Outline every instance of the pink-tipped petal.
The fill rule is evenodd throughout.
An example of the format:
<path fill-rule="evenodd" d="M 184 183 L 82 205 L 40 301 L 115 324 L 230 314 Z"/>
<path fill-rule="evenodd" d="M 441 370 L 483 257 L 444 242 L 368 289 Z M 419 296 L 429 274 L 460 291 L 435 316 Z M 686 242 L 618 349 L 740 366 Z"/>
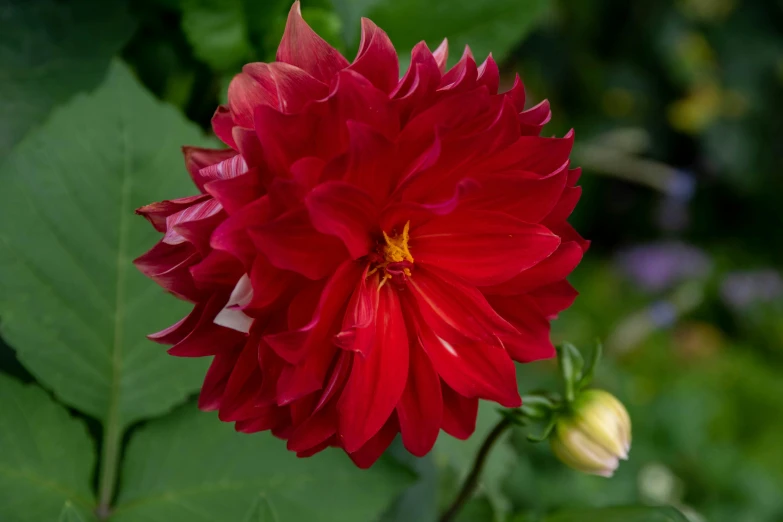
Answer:
<path fill-rule="evenodd" d="M 322 82 L 329 84 L 333 75 L 349 65 L 348 61 L 334 48 L 312 30 L 302 17 L 300 4 L 298 0 L 291 7 L 283 36 L 277 51 L 277 60 L 296 66 Z"/>

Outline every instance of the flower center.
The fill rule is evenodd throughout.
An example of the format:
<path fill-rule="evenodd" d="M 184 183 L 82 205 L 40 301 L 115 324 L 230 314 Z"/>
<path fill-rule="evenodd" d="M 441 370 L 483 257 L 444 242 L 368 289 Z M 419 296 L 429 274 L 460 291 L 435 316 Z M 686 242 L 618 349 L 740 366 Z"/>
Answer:
<path fill-rule="evenodd" d="M 380 284 L 383 285 L 390 279 L 394 278 L 403 281 L 407 277 L 411 276 L 411 268 L 414 262 L 414 259 L 410 252 L 408 244 L 410 237 L 409 233 L 410 227 L 410 220 L 405 225 L 401 234 L 391 237 L 386 232 L 382 232 L 385 244 L 379 246 L 377 260 L 377 264 L 367 273 L 370 275 L 383 268 L 383 276 Z"/>

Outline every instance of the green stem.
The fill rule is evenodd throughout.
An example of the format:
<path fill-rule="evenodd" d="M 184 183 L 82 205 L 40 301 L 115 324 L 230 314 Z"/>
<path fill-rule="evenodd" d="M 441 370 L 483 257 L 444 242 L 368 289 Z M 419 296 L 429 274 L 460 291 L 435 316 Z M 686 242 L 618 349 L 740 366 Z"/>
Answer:
<path fill-rule="evenodd" d="M 119 419 L 113 413 L 118 410 L 113 409 L 107 422 L 103 437 L 99 485 L 99 501 L 97 511 L 98 518 L 101 520 L 107 520 L 110 514 L 111 505 L 114 495 L 114 491 L 116 483 L 120 457 L 121 443 L 123 434 Z"/>
<path fill-rule="evenodd" d="M 440 518 L 440 522 L 452 522 L 473 494 L 478 483 L 479 478 L 492 447 L 512 424 L 512 419 L 508 416 L 504 416 L 492 430 L 482 444 L 474 460 L 474 463 L 459 492 L 449 507 Z"/>

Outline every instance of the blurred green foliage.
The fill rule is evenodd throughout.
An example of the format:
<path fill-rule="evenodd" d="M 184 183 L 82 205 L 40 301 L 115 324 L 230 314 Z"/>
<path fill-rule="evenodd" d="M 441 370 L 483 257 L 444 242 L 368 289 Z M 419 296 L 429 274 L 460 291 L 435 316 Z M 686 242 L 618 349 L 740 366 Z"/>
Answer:
<path fill-rule="evenodd" d="M 585 167 L 584 196 L 571 222 L 594 244 L 571 280 L 583 295 L 554 325 L 554 338 L 585 346 L 604 338 L 608 352 L 595 381 L 625 401 L 635 425 L 631 457 L 611 480 L 581 475 L 558 464 L 545 444 L 531 445 L 518 428 L 498 448 L 476 495 L 459 520 L 583 521 L 586 508 L 640 504 L 678 507 L 692 522 L 778 522 L 783 519 L 783 295 L 773 292 L 783 266 L 779 196 L 783 193 L 783 3 L 757 0 L 568 1 L 564 0 L 304 0 L 303 15 L 319 33 L 350 57 L 358 48 L 360 16 L 368 16 L 389 33 L 405 66 L 409 49 L 422 38 L 432 47 L 448 36 L 454 61 L 468 43 L 480 61 L 491 51 L 500 64 L 505 87 L 518 71 L 525 81 L 531 106 L 548 97 L 555 117 L 544 132 L 561 135 L 570 128 L 578 130 L 574 163 Z M 152 95 L 176 108 L 204 131 L 232 76 L 248 61 L 273 61 L 290 0 L 137 0 L 102 2 L 95 0 L 0 0 L 0 171 L 4 194 L 15 165 L 37 162 L 35 146 L 43 138 L 67 142 L 66 134 L 48 136 L 68 112 L 49 118 L 50 112 L 82 93 L 71 109 L 82 118 L 103 110 L 83 95 L 95 89 L 118 54 Z M 26 362 L 0 341 L 0 369 L 28 383 L 33 378 L 81 411 L 74 420 L 41 391 L 0 378 L 5 395 L 50 415 L 35 429 L 0 432 L 12 441 L 46 440 L 48 431 L 58 430 L 74 453 L 27 467 L 7 452 L 0 459 L 5 469 L 33 478 L 48 474 L 78 490 L 81 504 L 48 489 L 38 507 L 50 518 L 29 516 L 23 520 L 89 520 L 93 484 L 87 484 L 87 466 L 94 453 L 83 425 L 84 412 L 102 417 L 63 392 L 63 371 L 42 368 L 48 343 L 18 343 L 8 335 L 5 341 L 29 355 Z M 382 522 L 432 522 L 464 477 L 480 438 L 464 443 L 443 436 L 431 456 L 416 460 L 394 446 L 380 473 L 402 485 L 394 458 L 420 477 L 383 514 Z M 700 248 L 712 262 L 703 273 L 652 291 L 629 275 L 616 253 L 628 246 L 672 238 Z M 180 412 L 131 432 L 129 484 L 141 488 L 139 445 L 177 432 L 176 423 L 205 423 L 204 429 L 222 430 L 208 415 L 197 419 Z M 557 365 L 544 361 L 519 368 L 520 391 L 557 387 Z M 737 303 L 726 287 L 732 272 L 760 269 L 773 276 Z M 637 515 L 620 508 L 594 513 L 594 520 L 678 520 L 666 511 Z M 268 499 L 259 497 L 238 506 L 247 520 L 276 519 Z M 4 285 L 3 331 L 8 334 L 9 315 L 19 294 Z M 492 405 L 483 405 L 477 434 L 488 432 L 497 416 Z M 361 515 L 372 512 L 401 487 L 383 489 Z M 5 399 L 0 419 L 18 426 L 18 414 Z M 82 173 L 83 165 L 62 153 L 68 164 L 61 172 Z M 18 481 L 7 481 L 7 473 L 4 493 L 18 499 Z M 196 130 L 170 134 L 174 149 Z M 159 172 L 177 184 L 183 172 Z M 100 436 L 100 425 L 89 419 L 92 437 Z M 129 78 L 134 96 L 147 97 Z M 16 517 L 10 501 L 0 511 Z M 197 439 L 190 453 L 202 451 Z M 85 459 L 68 464 L 79 452 Z"/>

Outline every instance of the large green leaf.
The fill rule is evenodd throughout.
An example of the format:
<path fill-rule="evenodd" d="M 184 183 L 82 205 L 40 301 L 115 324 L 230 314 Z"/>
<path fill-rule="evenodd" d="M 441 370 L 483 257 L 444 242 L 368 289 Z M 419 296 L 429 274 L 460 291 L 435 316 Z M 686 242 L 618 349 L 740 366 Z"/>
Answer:
<path fill-rule="evenodd" d="M 375 519 L 387 505 L 413 478 L 407 470 L 384 457 L 368 471 L 359 470 L 341 451 L 328 450 L 312 458 L 300 459 L 285 449 L 285 443 L 266 433 L 247 435 L 235 433 L 231 425 L 219 422 L 215 415 L 198 412 L 194 406 L 186 406 L 164 419 L 153 422 L 138 432 L 131 440 L 125 461 L 119 498 L 111 522 L 146 522 L 152 520 L 171 522 L 190 522 L 195 519 L 225 522 L 263 521 L 286 522 L 316 521 L 321 522 L 367 522 Z"/>
<path fill-rule="evenodd" d="M 135 208 L 155 200 L 188 195 L 193 189 L 181 161 L 180 144 L 204 142 L 199 130 L 171 108 L 153 99 L 138 83 L 126 67 L 115 62 L 102 86 L 89 96 L 81 96 L 53 114 L 52 118 L 17 146 L 0 173 L 0 331 L 26 368 L 66 403 L 107 423 L 115 430 L 138 419 L 166 412 L 198 388 L 205 361 L 177 359 L 167 355 L 164 348 L 147 340 L 144 335 L 173 323 L 187 311 L 188 306 L 171 298 L 137 271 L 130 261 L 153 245 L 158 234 L 142 219 L 133 214 Z"/>
<path fill-rule="evenodd" d="M 635 506 L 633 507 L 622 507 L 574 510 L 563 512 L 547 517 L 543 522 L 687 522 L 686 518 L 677 510 L 671 507 L 647 507 Z"/>
<path fill-rule="evenodd" d="M 434 49 L 444 37 L 448 37 L 453 60 L 458 58 L 466 44 L 470 45 L 477 59 L 482 59 L 491 52 L 496 60 L 503 60 L 507 55 L 541 19 L 549 4 L 549 0 L 498 0 L 488 1 L 466 0 L 331 0 L 336 10 L 345 19 L 346 37 L 354 43 L 358 37 L 359 17 L 367 16 L 386 31 L 400 54 L 404 56 L 418 41 L 425 40 Z"/>
<path fill-rule="evenodd" d="M 95 87 L 101 80 L 112 57 L 131 34 L 134 24 L 127 11 L 125 2 L 121 0 L 98 2 L 90 0 L 0 0 L 0 107 L 0 158 L 4 157 L 29 129 L 43 121 L 53 106 L 64 102 L 77 92 Z"/>
<path fill-rule="evenodd" d="M 95 503 L 90 487 L 90 480 L 95 458 L 94 448 L 83 423 L 71 417 L 65 408 L 55 403 L 45 392 L 35 385 L 25 385 L 0 373 L 0 466 L 0 520 L 10 522 L 47 522 L 60 520 L 94 520 L 91 513 Z"/>
<path fill-rule="evenodd" d="M 66 501 L 66 502 L 58 518 L 57 522 L 86 522 L 85 518 L 80 514 L 78 509 L 74 507 L 70 501 Z"/>
<path fill-rule="evenodd" d="M 182 18 L 182 28 L 197 57 L 209 64 L 215 71 L 237 72 L 243 63 L 250 59 L 251 49 L 247 27 L 244 0 L 181 0 Z"/>

